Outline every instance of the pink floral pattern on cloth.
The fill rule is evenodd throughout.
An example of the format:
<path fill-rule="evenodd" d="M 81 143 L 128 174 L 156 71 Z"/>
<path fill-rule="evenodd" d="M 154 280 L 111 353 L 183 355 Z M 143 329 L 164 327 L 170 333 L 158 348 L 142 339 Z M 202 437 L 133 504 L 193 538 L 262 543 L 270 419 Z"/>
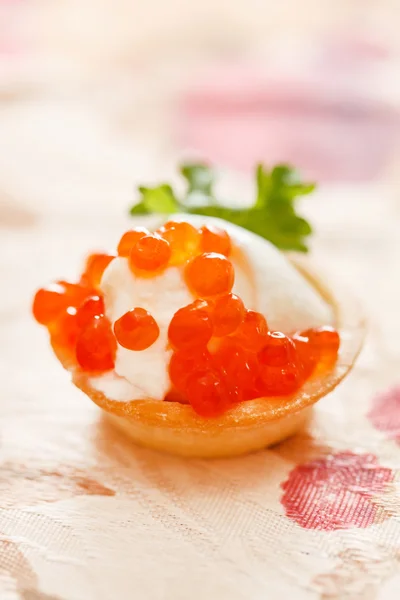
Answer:
<path fill-rule="evenodd" d="M 314 529 L 328 531 L 353 527 L 364 528 L 369 526 L 376 522 L 379 509 L 374 500 L 374 496 L 385 491 L 386 485 L 393 480 L 393 474 L 391 470 L 379 465 L 376 457 L 371 454 L 354 454 L 350 452 L 343 452 L 296 466 L 291 472 L 288 478 L 281 486 L 284 492 L 281 500 L 287 516 L 306 529 Z"/>
<path fill-rule="evenodd" d="M 374 400 L 373 405 L 368 414 L 369 419 L 376 429 L 385 433 L 388 438 L 400 443 L 400 386 L 396 386 L 378 395 Z"/>

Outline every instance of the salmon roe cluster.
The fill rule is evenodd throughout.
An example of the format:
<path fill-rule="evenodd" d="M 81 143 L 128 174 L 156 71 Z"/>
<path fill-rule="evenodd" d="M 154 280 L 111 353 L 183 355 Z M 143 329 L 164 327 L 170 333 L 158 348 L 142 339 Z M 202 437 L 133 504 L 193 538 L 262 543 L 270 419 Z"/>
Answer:
<path fill-rule="evenodd" d="M 153 275 L 163 270 L 169 266 L 183 266 L 190 260 L 203 255 L 214 254 L 220 255 L 224 259 L 230 255 L 232 247 L 230 237 L 226 231 L 214 226 L 205 226 L 198 229 L 188 222 L 170 220 L 153 233 L 142 227 L 137 227 L 124 233 L 119 242 L 117 250 L 119 256 L 128 258 L 130 266 L 134 273 L 140 276 Z M 207 259 L 202 259 L 194 269 L 194 273 L 203 263 L 207 263 Z M 227 263 L 220 259 L 221 269 L 229 269 Z M 233 278 L 233 268 L 232 273 L 226 276 Z"/>
<path fill-rule="evenodd" d="M 294 394 L 316 370 L 332 367 L 337 358 L 340 341 L 338 333 L 328 326 L 296 333 L 290 336 L 278 331 L 270 331 L 264 316 L 257 312 L 245 309 L 240 299 L 233 294 L 227 294 L 212 300 L 199 300 L 181 309 L 174 315 L 169 328 L 169 339 L 174 351 L 170 362 L 169 373 L 173 388 L 181 397 L 181 401 L 187 401 L 199 415 L 206 417 L 217 417 L 236 403 L 260 397 L 280 397 Z"/>
<path fill-rule="evenodd" d="M 271 331 L 264 315 L 246 308 L 241 298 L 232 291 L 235 273 L 231 262 L 232 244 L 228 233 L 216 226 L 206 226 L 199 229 L 187 222 L 169 221 L 153 234 L 142 226 L 125 232 L 118 244 L 117 255 L 128 261 L 131 270 L 138 277 L 156 276 L 168 267 L 181 267 L 186 284 L 193 296 L 193 302 L 181 308 L 173 316 L 168 327 L 168 340 L 172 353 L 169 368 L 171 384 L 166 400 L 187 403 L 202 417 L 217 417 L 237 403 L 261 397 L 282 397 L 294 394 L 315 372 L 332 368 L 337 358 L 340 342 L 339 333 L 329 326 L 297 332 L 290 336 L 278 331 Z M 102 253 L 89 256 L 79 283 L 72 283 L 62 280 L 41 289 L 36 293 L 33 304 L 33 314 L 37 321 L 48 328 L 53 345 L 61 349 L 72 363 L 88 372 L 103 372 L 113 369 L 118 344 L 129 351 L 143 351 L 156 342 L 161 332 L 153 315 L 141 307 L 133 307 L 112 324 L 106 316 L 100 284 L 104 272 L 116 255 Z"/>
<path fill-rule="evenodd" d="M 79 283 L 59 281 L 39 290 L 34 297 L 32 312 L 37 321 L 48 328 L 53 346 L 62 352 L 68 363 L 92 372 L 105 372 L 114 368 L 117 346 L 117 342 L 126 349 L 138 351 L 144 350 L 155 342 L 159 334 L 159 328 L 154 318 L 143 308 L 135 307 L 122 316 L 112 325 L 105 313 L 104 300 L 99 287 L 103 273 L 115 256 L 110 254 L 93 254 L 88 257 Z M 118 251 L 127 252 L 126 247 L 127 239 L 131 241 L 133 236 L 129 235 L 119 243 Z M 149 234 L 146 229 L 135 233 L 136 240 Z"/>

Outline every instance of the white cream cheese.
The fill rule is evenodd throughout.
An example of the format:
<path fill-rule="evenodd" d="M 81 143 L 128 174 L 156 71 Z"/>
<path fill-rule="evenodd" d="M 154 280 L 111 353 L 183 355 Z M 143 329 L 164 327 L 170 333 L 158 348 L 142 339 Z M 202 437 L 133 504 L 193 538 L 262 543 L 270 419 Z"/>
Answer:
<path fill-rule="evenodd" d="M 163 399 L 169 388 L 168 366 L 171 354 L 167 347 L 168 343 L 167 334 L 169 324 L 174 313 L 180 308 L 192 302 L 193 298 L 185 284 L 182 268 L 171 267 L 158 276 L 146 278 L 137 277 L 130 269 L 126 258 L 118 258 L 110 263 L 103 276 L 101 287 L 104 297 L 107 316 L 113 323 L 126 312 L 135 307 L 141 307 L 149 311 L 158 323 L 160 330 L 159 338 L 151 347 L 143 351 L 130 351 L 118 345 L 114 372 L 90 379 L 90 383 L 96 389 L 103 392 L 111 400 L 125 401 L 144 398 Z M 211 222 L 228 231 L 236 249 L 231 258 L 235 268 L 235 281 L 234 290 L 243 300 L 247 307 L 262 313 L 266 318 L 270 328 L 288 333 L 298 330 L 332 323 L 333 317 L 330 308 L 313 288 L 278 249 L 267 241 L 241 228 L 219 220 L 195 216 L 189 218 L 185 214 L 181 219 L 191 221 L 196 227 Z"/>
<path fill-rule="evenodd" d="M 125 313 L 133 308 L 138 307 L 146 309 L 155 318 L 160 330 L 160 335 L 154 344 L 145 350 L 141 351 L 131 351 L 118 345 L 115 364 L 115 374 L 126 379 L 131 384 L 131 395 L 128 399 L 152 398 L 163 399 L 169 388 L 168 366 L 171 354 L 167 349 L 169 324 L 175 312 L 180 308 L 192 302 L 193 298 L 183 280 L 182 270 L 176 267 L 170 267 L 161 274 L 153 277 L 145 278 L 135 276 L 130 269 L 126 258 L 116 258 L 109 266 L 103 276 L 101 287 L 104 297 L 106 313 L 112 324 Z M 120 388 L 115 387 L 115 393 L 109 399 L 121 399 Z M 125 389 L 123 395 L 126 400 Z M 97 383 L 97 390 L 99 382 L 99 377 Z"/>

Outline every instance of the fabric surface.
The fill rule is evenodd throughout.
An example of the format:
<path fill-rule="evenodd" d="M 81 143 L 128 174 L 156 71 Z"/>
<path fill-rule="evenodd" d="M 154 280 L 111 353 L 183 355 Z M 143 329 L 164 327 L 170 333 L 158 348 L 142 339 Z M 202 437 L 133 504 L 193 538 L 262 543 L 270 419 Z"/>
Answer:
<path fill-rule="evenodd" d="M 50 350 L 45 331 L 32 321 L 29 305 L 35 288 L 56 277 L 73 277 L 87 250 L 113 246 L 129 220 L 124 218 L 131 188 L 124 182 L 159 177 L 158 166 L 172 161 L 110 134 L 88 113 L 30 102 L 1 112 L 0 197 L 0 373 L 2 385 L 0 408 L 0 600 L 178 600 L 211 598 L 235 600 L 293 598 L 301 600 L 389 600 L 400 597 L 400 383 L 398 369 L 400 355 L 399 282 L 398 265 L 400 260 L 398 170 L 371 186 L 325 187 L 301 205 L 315 224 L 314 259 L 357 294 L 370 322 L 368 341 L 354 371 L 336 391 L 318 404 L 310 428 L 274 448 L 237 459 L 212 461 L 179 459 L 138 448 L 113 429 L 89 400 L 72 385 Z M 68 130 L 71 123 L 79 124 L 79 145 Z"/>

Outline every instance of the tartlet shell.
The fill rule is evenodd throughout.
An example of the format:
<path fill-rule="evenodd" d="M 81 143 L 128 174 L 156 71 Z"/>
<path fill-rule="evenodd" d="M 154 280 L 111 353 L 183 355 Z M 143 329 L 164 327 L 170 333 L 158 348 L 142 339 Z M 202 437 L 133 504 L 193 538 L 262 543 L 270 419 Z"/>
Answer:
<path fill-rule="evenodd" d="M 65 368 L 71 371 L 74 384 L 90 397 L 92 401 L 105 411 L 110 420 L 137 443 L 154 449 L 182 456 L 210 458 L 234 456 L 251 452 L 277 443 L 293 434 L 307 422 L 311 415 L 312 405 L 335 388 L 351 369 L 361 349 L 365 335 L 366 324 L 358 303 L 340 285 L 328 286 L 306 257 L 295 255 L 288 258 L 332 307 L 335 318 L 335 325 L 341 337 L 341 344 L 337 362 L 331 370 L 314 374 L 295 395 L 285 398 L 260 398 L 244 402 L 232 408 L 221 417 L 209 419 L 203 418 L 196 414 L 190 406 L 174 402 L 145 399 L 120 402 L 111 400 L 91 386 L 89 375 L 71 365 L 61 348 L 53 344 L 54 351 Z"/>

